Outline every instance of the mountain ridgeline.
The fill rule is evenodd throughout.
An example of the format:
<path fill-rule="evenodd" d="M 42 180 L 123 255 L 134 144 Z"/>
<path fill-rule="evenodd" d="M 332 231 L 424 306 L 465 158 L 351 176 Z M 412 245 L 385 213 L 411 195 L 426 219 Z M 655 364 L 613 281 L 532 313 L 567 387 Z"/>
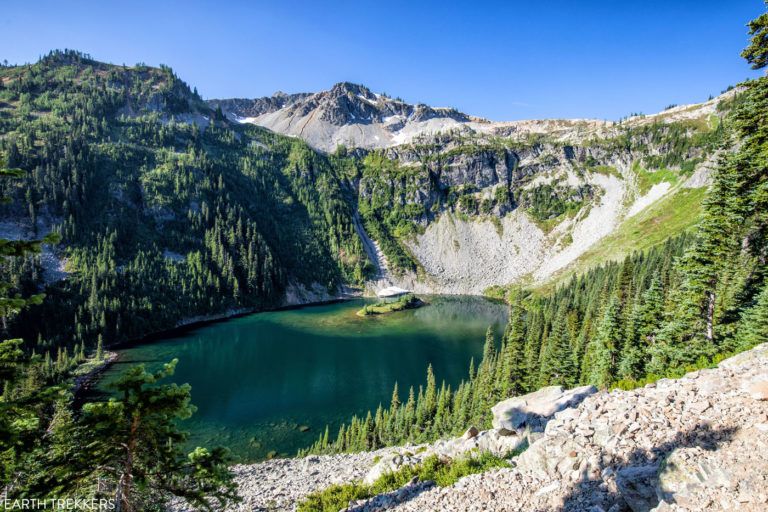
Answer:
<path fill-rule="evenodd" d="M 246 100 L 214 100 L 210 102 L 229 119 L 242 125 L 256 125 L 303 139 L 316 148 L 348 161 L 357 169 L 353 184 L 364 237 L 371 236 L 368 254 L 386 282 L 425 293 L 480 293 L 490 286 L 524 281 L 542 285 L 556 275 L 573 274 L 602 242 L 612 242 L 608 235 L 625 236 L 628 229 L 652 231 L 651 224 L 662 224 L 661 232 L 615 243 L 607 249 L 607 258 L 592 258 L 592 264 L 603 259 L 620 259 L 646 240 L 656 243 L 693 225 L 718 151 L 727 140 L 727 114 L 738 99 L 737 91 L 730 91 L 705 103 L 671 108 L 653 116 L 638 115 L 618 122 L 567 120 L 492 122 L 444 109 L 408 104 L 354 84 L 342 83 L 325 92 Z"/>

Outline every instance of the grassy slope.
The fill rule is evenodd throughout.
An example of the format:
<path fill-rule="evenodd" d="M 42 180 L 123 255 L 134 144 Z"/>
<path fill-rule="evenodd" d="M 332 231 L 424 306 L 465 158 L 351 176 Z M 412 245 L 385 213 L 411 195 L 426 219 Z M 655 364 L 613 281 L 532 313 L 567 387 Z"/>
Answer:
<path fill-rule="evenodd" d="M 607 262 L 622 259 L 631 252 L 645 250 L 664 241 L 668 238 L 681 233 L 695 224 L 701 211 L 703 199 L 707 188 L 688 189 L 678 188 L 644 210 L 623 222 L 612 234 L 606 237 L 589 249 L 572 263 L 552 276 L 545 282 L 535 288 L 541 292 L 547 292 L 576 275 L 582 274 L 590 268 Z"/>

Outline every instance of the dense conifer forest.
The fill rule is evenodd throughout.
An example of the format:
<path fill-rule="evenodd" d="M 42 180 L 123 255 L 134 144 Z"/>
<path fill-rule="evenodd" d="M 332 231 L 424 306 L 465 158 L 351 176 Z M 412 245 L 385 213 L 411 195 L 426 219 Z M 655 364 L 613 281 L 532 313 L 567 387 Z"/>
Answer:
<path fill-rule="evenodd" d="M 0 69 L 1 132 L 0 149 L 7 155 L 8 167 L 26 170 L 22 178 L 2 184 L 2 192 L 13 199 L 4 213 L 26 217 L 35 232 L 56 230 L 67 249 L 67 279 L 49 288 L 46 303 L 19 315 L 15 324 L 25 340 L 39 336 L 40 347 L 95 343 L 99 335 L 113 343 L 172 327 L 181 319 L 241 309 L 260 309 L 278 304 L 288 286 L 318 283 L 332 293 L 342 282 L 359 283 L 369 266 L 351 221 L 351 207 L 344 184 L 348 177 L 334 164 L 299 141 L 281 137 L 256 128 L 234 126 L 216 114 L 168 68 L 123 67 L 100 64 L 76 52 L 54 52 L 34 65 Z M 31 290 L 42 270 L 37 260 L 26 260 L 7 267 L 8 278 L 19 292 Z M 36 334 L 24 327 L 34 317 Z"/>

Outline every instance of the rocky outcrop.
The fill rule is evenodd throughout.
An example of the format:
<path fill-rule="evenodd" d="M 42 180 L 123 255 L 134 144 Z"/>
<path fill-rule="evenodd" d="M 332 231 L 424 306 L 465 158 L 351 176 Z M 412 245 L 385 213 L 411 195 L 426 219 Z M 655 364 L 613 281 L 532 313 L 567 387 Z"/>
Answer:
<path fill-rule="evenodd" d="M 588 386 L 580 387 L 565 391 L 562 386 L 549 386 L 532 393 L 500 402 L 492 408 L 494 427 L 514 430 L 527 429 L 534 431 L 543 431 L 546 424 L 555 414 L 565 409 L 575 407 L 587 397 L 597 392 L 595 386 Z"/>
<path fill-rule="evenodd" d="M 367 483 L 372 483 L 385 473 L 397 471 L 403 467 L 417 465 L 429 457 L 436 456 L 441 459 L 456 459 L 471 453 L 488 452 L 501 457 L 509 456 L 531 444 L 539 437 L 547 422 L 555 417 L 556 413 L 576 406 L 588 396 L 598 391 L 591 385 L 565 391 L 561 386 L 551 386 L 532 393 L 501 402 L 493 408 L 493 429 L 482 431 L 472 426 L 460 437 L 429 444 L 393 448 L 380 450 L 380 458 L 363 479 Z"/>
<path fill-rule="evenodd" d="M 357 511 L 389 510 L 404 511 L 534 511 L 649 512 L 706 510 L 752 512 L 768 510 L 768 402 L 761 386 L 768 380 L 768 343 L 723 362 L 717 368 L 693 372 L 678 380 L 665 379 L 637 390 L 590 393 L 580 403 L 570 402 L 573 407 L 559 408 L 566 396 L 575 397 L 591 390 L 554 393 L 551 389 L 538 395 L 543 400 L 526 399 L 526 407 L 543 413 L 559 409 L 545 425 L 543 433 L 520 455 L 512 459 L 513 467 L 465 477 L 451 487 L 439 488 L 428 482 L 413 482 L 397 491 L 355 504 L 349 509 Z M 426 445 L 384 449 L 371 453 L 275 460 L 235 468 L 244 502 L 233 510 L 292 510 L 304 495 L 332 484 L 373 478 L 374 468 L 394 470 L 406 463 L 414 463 L 431 453 L 448 458 L 485 449 L 499 453 L 526 440 L 523 434 L 504 428 L 480 432 L 470 428 L 462 437 Z"/>
<path fill-rule="evenodd" d="M 638 390 L 603 392 L 587 397 L 578 407 L 562 410 L 547 424 L 544 436 L 515 460 L 517 467 L 465 478 L 452 487 L 428 491 L 393 510 L 414 511 L 460 511 L 477 509 L 507 511 L 549 510 L 576 511 L 683 511 L 687 510 L 748 511 L 768 510 L 768 466 L 764 455 L 768 449 L 768 401 L 748 391 L 768 376 L 768 345 L 762 345 L 722 363 L 718 368 L 693 372 L 678 380 L 662 380 Z"/>
<path fill-rule="evenodd" d="M 208 103 L 214 110 L 220 108 L 224 114 L 232 120 L 236 121 L 245 118 L 250 118 L 273 112 L 294 104 L 312 95 L 309 93 L 288 94 L 278 91 L 273 96 L 254 99 L 237 98 L 218 100 L 209 100 Z"/>

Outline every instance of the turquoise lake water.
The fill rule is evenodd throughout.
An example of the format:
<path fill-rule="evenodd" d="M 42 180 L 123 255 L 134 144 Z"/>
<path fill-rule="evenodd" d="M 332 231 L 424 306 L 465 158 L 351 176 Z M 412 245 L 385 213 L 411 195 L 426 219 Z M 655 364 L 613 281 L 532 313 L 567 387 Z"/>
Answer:
<path fill-rule="evenodd" d="M 174 358 L 180 359 L 173 381 L 192 385 L 192 400 L 198 409 L 195 415 L 181 424 L 192 433 L 191 444 L 227 446 L 238 460 L 249 461 L 265 458 L 270 451 L 290 455 L 309 444 L 330 424 L 334 436 L 340 423 L 390 400 L 394 383 L 398 381 L 402 400 L 406 399 L 408 387 L 424 384 L 427 365 L 432 364 L 437 378 L 455 385 L 466 377 L 470 359 L 480 357 L 486 329 L 491 326 L 499 338 L 507 319 L 507 306 L 478 297 L 434 297 L 426 297 L 429 305 L 419 309 L 372 317 L 362 318 L 354 315 L 366 302 L 362 299 L 332 304 L 254 314 L 193 329 L 183 334 L 137 345 L 121 351 L 120 360 L 107 371 L 99 385 L 100 390 L 129 364 L 143 363 L 153 368 Z M 309 432 L 301 432 L 300 426 L 310 427 Z"/>

